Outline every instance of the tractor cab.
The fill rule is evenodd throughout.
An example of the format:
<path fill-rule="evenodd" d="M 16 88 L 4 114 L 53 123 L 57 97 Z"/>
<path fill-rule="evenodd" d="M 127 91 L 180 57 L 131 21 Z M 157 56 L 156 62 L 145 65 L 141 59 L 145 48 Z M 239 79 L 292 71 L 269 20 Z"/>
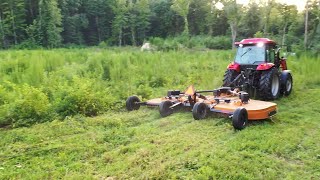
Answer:
<path fill-rule="evenodd" d="M 253 38 L 249 39 L 245 39 L 239 42 L 236 42 L 235 44 L 237 48 L 237 52 L 235 58 L 234 57 L 234 62 L 229 65 L 229 69 L 233 69 L 239 72 L 243 70 L 249 69 L 260 70 L 266 70 L 271 68 L 274 66 L 278 66 L 280 58 L 279 57 L 279 49 L 274 41 L 267 38 Z"/>
<path fill-rule="evenodd" d="M 265 62 L 269 62 L 274 63 L 275 58 L 275 54 L 276 44 L 275 42 L 266 38 L 255 38 L 251 39 L 245 39 L 240 42 L 236 42 L 237 49 L 237 53 L 234 61 L 240 64 L 247 64 L 258 65 Z"/>

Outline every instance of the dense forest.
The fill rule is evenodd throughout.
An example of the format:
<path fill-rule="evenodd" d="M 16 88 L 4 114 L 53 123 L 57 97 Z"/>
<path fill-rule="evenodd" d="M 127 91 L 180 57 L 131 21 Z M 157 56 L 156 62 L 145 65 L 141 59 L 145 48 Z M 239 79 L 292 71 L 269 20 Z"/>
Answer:
<path fill-rule="evenodd" d="M 320 50 L 320 5 L 320 0 L 309 0 L 306 4 L 303 11 L 298 11 L 295 5 L 282 4 L 274 0 L 251 1 L 247 6 L 237 4 L 236 0 L 120 0 L 0 0 L 0 48 L 7 48 L 18 47 L 23 48 L 44 47 L 48 48 L 63 47 L 78 45 L 89 46 L 102 43 L 108 46 L 140 45 L 144 42 L 154 38 L 159 38 L 163 39 L 181 36 L 193 37 L 197 36 L 206 37 L 220 37 L 233 41 L 248 37 L 269 37 L 275 39 L 280 43 L 292 45 L 297 49 L 305 49 Z"/>

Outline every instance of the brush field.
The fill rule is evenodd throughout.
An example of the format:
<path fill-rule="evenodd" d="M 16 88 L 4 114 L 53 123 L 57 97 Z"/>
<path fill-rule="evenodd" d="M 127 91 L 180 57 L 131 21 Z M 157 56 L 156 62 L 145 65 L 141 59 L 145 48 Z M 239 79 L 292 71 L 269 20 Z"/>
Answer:
<path fill-rule="evenodd" d="M 293 72 L 294 85 L 292 94 L 275 101 L 278 105 L 278 114 L 270 120 L 251 123 L 244 131 L 234 131 L 230 120 L 213 116 L 201 121 L 194 121 L 190 112 L 179 112 L 165 118 L 161 118 L 157 109 L 142 107 L 139 111 L 129 112 L 124 111 L 125 99 L 130 95 L 136 94 L 143 99 L 165 95 L 168 89 L 184 89 L 192 83 L 198 89 L 212 89 L 221 85 L 222 77 L 227 65 L 233 58 L 233 51 L 194 51 L 142 52 L 129 48 L 101 49 L 89 48 L 87 49 L 69 49 L 18 51 L 13 50 L 0 52 L 0 135 L 0 179 L 155 179 L 320 179 L 320 81 L 319 70 L 320 58 L 306 55 L 288 57 L 288 66 Z"/>

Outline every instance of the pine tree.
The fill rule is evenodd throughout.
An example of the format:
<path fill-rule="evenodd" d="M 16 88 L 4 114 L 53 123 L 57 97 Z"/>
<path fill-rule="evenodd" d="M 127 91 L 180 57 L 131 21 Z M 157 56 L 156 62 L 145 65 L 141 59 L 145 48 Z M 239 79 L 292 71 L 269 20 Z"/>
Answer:
<path fill-rule="evenodd" d="M 89 23 L 88 26 L 85 31 L 87 43 L 91 45 L 96 45 L 101 42 L 107 40 L 111 37 L 112 32 L 111 23 L 114 18 L 114 12 L 112 8 L 116 2 L 115 0 L 87 0 L 89 1 L 84 1 L 84 7 L 85 13 Z"/>
<path fill-rule="evenodd" d="M 56 0 L 40 0 L 39 3 L 39 27 L 38 27 L 40 30 L 42 35 L 43 35 L 41 40 L 44 46 L 52 48 L 61 46 L 60 45 L 62 40 L 60 33 L 62 32 L 62 26 L 61 28 L 62 22 L 61 11 L 58 7 L 57 2 Z"/>
<path fill-rule="evenodd" d="M 176 29 L 174 25 L 176 16 L 176 14 L 171 8 L 171 4 L 172 6 L 171 0 L 151 0 L 150 3 L 150 12 L 151 10 L 150 17 L 150 29 L 148 33 L 150 36 L 161 37 L 165 38 L 166 37 L 170 35 L 172 35 L 172 36 L 176 33 L 175 31 Z"/>
<path fill-rule="evenodd" d="M 1 47 L 3 48 L 7 48 L 6 37 L 5 31 L 4 28 L 3 16 L 2 7 L 0 10 L 0 31 L 1 43 Z"/>
<path fill-rule="evenodd" d="M 115 13 L 115 17 L 112 24 L 113 33 L 113 37 L 118 40 L 117 41 L 118 46 L 122 46 L 123 42 L 123 39 L 124 29 L 128 27 L 128 13 L 129 9 L 127 5 L 127 1 L 125 0 L 117 0 L 115 5 L 113 6 L 113 10 Z"/>
<path fill-rule="evenodd" d="M 85 13 L 82 9 L 83 9 L 84 4 L 82 0 L 60 0 L 59 4 L 61 8 L 62 20 L 63 27 L 64 31 L 63 30 L 62 34 L 64 41 L 64 43 L 69 44 L 69 43 L 74 44 L 85 44 L 85 38 L 84 32 L 87 27 L 88 27 L 89 21 Z"/>
<path fill-rule="evenodd" d="M 14 45 L 16 45 L 24 39 L 25 35 L 25 21 L 24 0 L 10 0 L 12 1 L 1 0 L 0 3 L 0 17 L 1 15 L 0 32 L 2 37 L 2 41 L 3 47 L 8 47 L 13 44 Z"/>
<path fill-rule="evenodd" d="M 149 19 L 150 17 L 150 13 L 149 0 L 138 0 L 135 2 L 131 1 L 129 1 L 129 9 L 128 16 L 130 24 L 128 25 L 130 26 L 131 38 L 132 45 L 136 46 L 138 42 L 140 45 L 144 40 L 146 36 L 146 31 L 148 30 L 150 23 Z"/>

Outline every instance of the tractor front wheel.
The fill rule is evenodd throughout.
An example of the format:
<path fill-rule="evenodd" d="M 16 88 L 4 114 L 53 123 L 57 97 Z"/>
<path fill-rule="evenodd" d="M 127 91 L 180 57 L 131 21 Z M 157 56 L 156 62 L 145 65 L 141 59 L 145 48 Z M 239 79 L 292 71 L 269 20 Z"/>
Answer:
<path fill-rule="evenodd" d="M 173 113 L 173 109 L 172 109 L 169 107 L 173 105 L 173 103 L 172 102 L 167 100 L 168 101 L 165 101 L 161 102 L 159 106 L 159 110 L 161 117 L 165 117 L 171 115 Z"/>
<path fill-rule="evenodd" d="M 280 80 L 281 78 L 281 94 L 285 96 L 287 96 L 291 94 L 292 89 L 293 85 L 293 81 L 292 78 L 291 73 L 286 73 L 282 72 L 281 76 Z"/>
<path fill-rule="evenodd" d="M 141 101 L 140 100 L 137 96 L 130 96 L 126 101 L 126 109 L 129 111 L 138 110 L 140 108 L 140 104 L 137 104 Z"/>
<path fill-rule="evenodd" d="M 278 98 L 279 98 L 280 92 L 280 80 L 277 69 L 276 68 L 272 68 L 272 69 L 266 71 L 262 71 L 259 84 L 259 94 L 261 99 L 264 100 L 274 100 Z"/>
<path fill-rule="evenodd" d="M 247 126 L 248 122 L 248 114 L 246 109 L 242 107 L 243 108 L 237 108 L 234 112 L 232 118 L 233 127 L 237 130 L 241 130 L 243 129 Z"/>
<path fill-rule="evenodd" d="M 207 106 L 206 104 L 201 102 L 202 103 L 198 102 L 193 106 L 192 112 L 193 116 L 193 118 L 196 120 L 198 120 L 206 118 L 207 112 L 208 107 Z"/>

